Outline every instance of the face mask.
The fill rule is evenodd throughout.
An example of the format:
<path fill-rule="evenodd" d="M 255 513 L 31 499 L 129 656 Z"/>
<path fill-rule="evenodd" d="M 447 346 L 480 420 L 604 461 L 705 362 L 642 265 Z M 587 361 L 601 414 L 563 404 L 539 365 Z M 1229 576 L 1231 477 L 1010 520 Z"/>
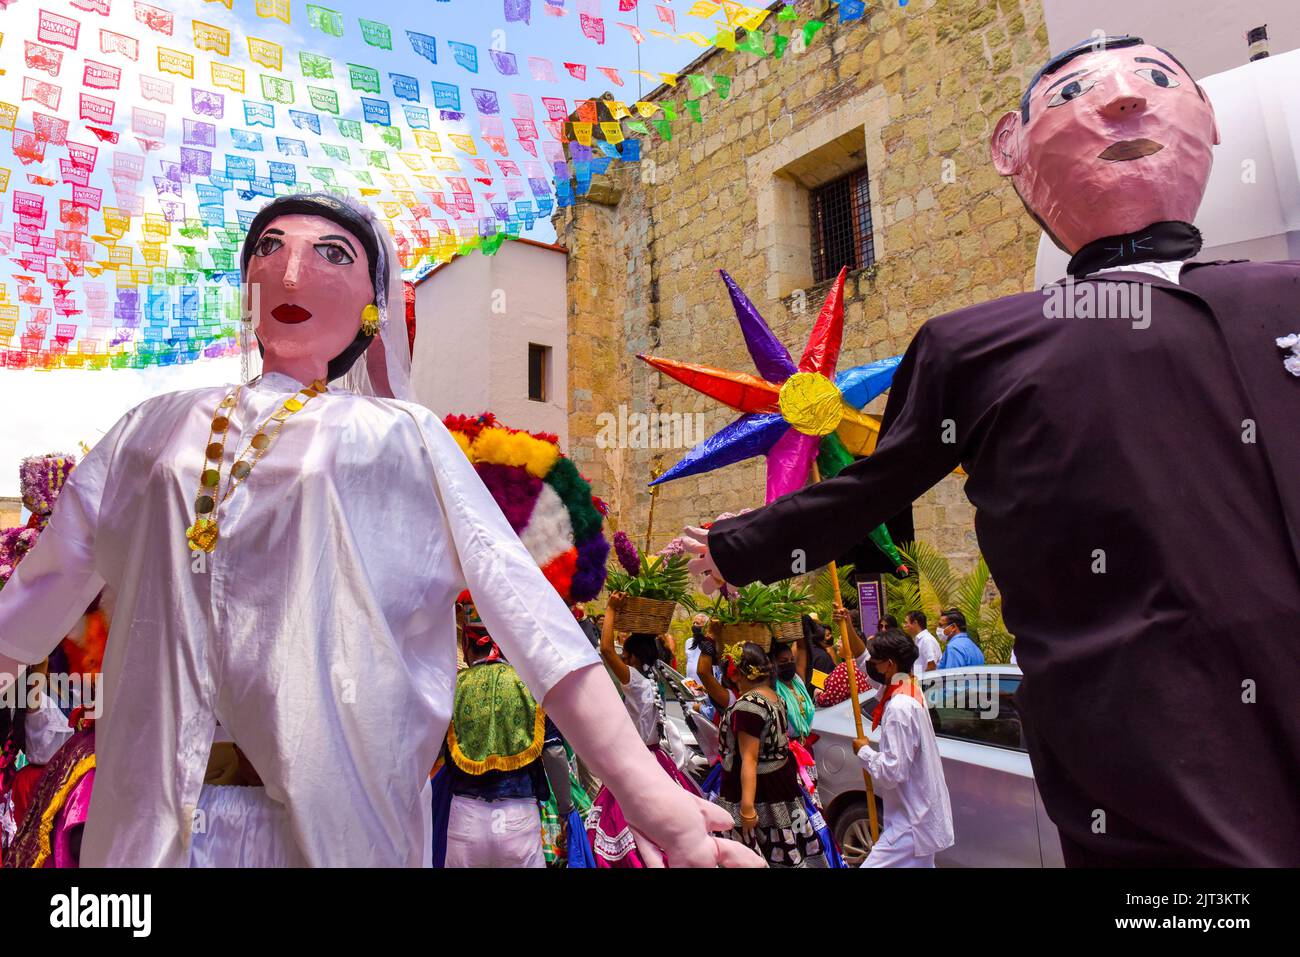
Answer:
<path fill-rule="evenodd" d="M 787 683 L 792 681 L 796 674 L 796 662 L 786 662 L 778 664 L 776 673 L 779 680 Z"/>
<path fill-rule="evenodd" d="M 703 638 L 704 634 L 703 628 L 699 626 L 693 626 L 692 629 L 693 637 L 697 639 Z"/>
<path fill-rule="evenodd" d="M 887 683 L 887 677 L 872 664 L 869 661 L 866 665 L 865 670 L 868 676 L 877 683 L 883 685 Z"/>

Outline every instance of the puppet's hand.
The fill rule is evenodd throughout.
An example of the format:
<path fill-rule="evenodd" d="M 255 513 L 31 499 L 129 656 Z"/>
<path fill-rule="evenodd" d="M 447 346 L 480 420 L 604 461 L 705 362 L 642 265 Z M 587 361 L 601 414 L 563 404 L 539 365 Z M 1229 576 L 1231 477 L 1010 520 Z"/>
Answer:
<path fill-rule="evenodd" d="M 715 836 L 710 832 L 726 832 L 733 828 L 731 816 L 721 808 L 674 785 L 671 792 L 665 790 L 661 800 L 648 808 L 627 816 L 637 843 L 637 849 L 647 867 L 765 867 L 766 863 L 760 856 L 736 841 Z"/>
<path fill-rule="evenodd" d="M 665 854 L 673 867 L 762 866 L 762 860 L 738 843 L 714 836 L 713 832 L 731 830 L 731 815 L 682 788 L 662 767 L 639 736 L 603 667 L 593 664 L 570 673 L 552 688 L 541 704 L 571 745 L 617 798 L 625 817 L 634 830 L 646 866 L 663 866 Z"/>
<path fill-rule="evenodd" d="M 693 556 L 688 562 L 688 571 L 699 579 L 701 589 L 706 596 L 712 596 L 721 591 L 724 597 L 727 597 L 729 587 L 718 570 L 708 547 L 708 529 L 700 527 L 686 527 L 681 538 L 686 553 Z"/>

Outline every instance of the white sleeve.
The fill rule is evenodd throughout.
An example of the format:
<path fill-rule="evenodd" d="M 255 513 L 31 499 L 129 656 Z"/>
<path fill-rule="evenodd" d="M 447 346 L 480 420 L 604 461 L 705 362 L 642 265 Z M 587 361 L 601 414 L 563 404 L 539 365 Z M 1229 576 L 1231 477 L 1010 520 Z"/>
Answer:
<path fill-rule="evenodd" d="M 656 706 L 656 683 L 635 669 L 629 667 L 629 681 L 622 685 L 624 703 L 643 741 L 649 746 L 659 743 L 658 724 L 658 716 Z"/>
<path fill-rule="evenodd" d="M 27 715 L 25 725 L 25 737 L 24 750 L 29 760 L 35 765 L 44 765 L 52 759 L 59 749 L 74 733 L 65 716 L 48 694 L 43 692 L 38 710 Z"/>
<path fill-rule="evenodd" d="M 573 671 L 599 663 L 599 657 L 561 597 L 542 573 L 463 452 L 432 413 L 416 417 L 432 460 L 435 492 L 442 509 L 460 571 L 486 628 L 540 704 L 556 684 Z"/>
<path fill-rule="evenodd" d="M 936 638 L 932 635 L 927 637 L 924 657 L 926 665 L 930 662 L 938 663 L 942 656 L 942 652 Z"/>
<path fill-rule="evenodd" d="M 32 665 L 45 659 L 63 637 L 67 635 L 105 584 L 95 568 L 95 541 L 101 504 L 116 449 L 134 410 L 122 418 L 75 467 L 57 498 L 51 520 L 0 594 L 0 654 Z"/>
<path fill-rule="evenodd" d="M 887 707 L 881 726 L 879 749 L 875 750 L 868 745 L 858 752 L 859 759 L 867 770 L 873 781 L 893 789 L 907 779 L 917 750 L 919 742 L 914 724 L 900 707 Z"/>

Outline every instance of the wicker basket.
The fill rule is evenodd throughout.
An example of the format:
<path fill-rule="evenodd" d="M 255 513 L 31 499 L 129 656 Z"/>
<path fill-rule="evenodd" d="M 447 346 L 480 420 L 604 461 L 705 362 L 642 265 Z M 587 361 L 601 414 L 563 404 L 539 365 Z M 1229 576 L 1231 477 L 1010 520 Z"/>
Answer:
<path fill-rule="evenodd" d="M 709 628 L 717 646 L 720 655 L 725 648 L 738 643 L 753 643 L 761 647 L 766 652 L 771 651 L 772 633 L 767 624 L 754 623 L 725 624 L 711 621 Z"/>
<path fill-rule="evenodd" d="M 803 639 L 803 629 L 801 621 L 779 623 L 774 626 L 775 632 L 775 638 L 778 643 L 786 644 Z"/>
<path fill-rule="evenodd" d="M 639 597 L 627 597 L 623 608 L 617 615 L 616 624 L 619 631 L 630 633 L 645 633 L 659 635 L 668 631 L 677 606 L 677 602 Z"/>

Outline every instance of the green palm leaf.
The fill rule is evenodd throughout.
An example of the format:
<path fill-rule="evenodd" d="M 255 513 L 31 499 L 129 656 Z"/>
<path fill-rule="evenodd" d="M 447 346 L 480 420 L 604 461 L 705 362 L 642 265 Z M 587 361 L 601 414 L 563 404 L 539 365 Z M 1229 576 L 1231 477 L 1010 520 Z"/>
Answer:
<path fill-rule="evenodd" d="M 821 622 L 828 625 L 832 622 L 835 603 L 833 583 L 829 565 L 819 569 L 810 576 L 811 610 L 816 612 Z M 838 565 L 841 597 L 845 607 L 852 608 L 857 606 L 857 592 L 852 580 L 854 569 L 852 565 Z"/>
<path fill-rule="evenodd" d="M 980 637 L 978 631 L 986 589 L 991 576 L 987 565 L 981 556 L 972 570 L 957 582 L 954 597 L 954 604 L 966 618 L 968 626 L 967 630 L 972 640 L 978 644 Z"/>
<path fill-rule="evenodd" d="M 957 579 L 946 556 L 925 542 L 912 542 L 898 548 L 914 570 L 918 585 L 921 606 L 927 613 L 932 609 L 936 611 L 952 605 L 957 589 Z"/>

